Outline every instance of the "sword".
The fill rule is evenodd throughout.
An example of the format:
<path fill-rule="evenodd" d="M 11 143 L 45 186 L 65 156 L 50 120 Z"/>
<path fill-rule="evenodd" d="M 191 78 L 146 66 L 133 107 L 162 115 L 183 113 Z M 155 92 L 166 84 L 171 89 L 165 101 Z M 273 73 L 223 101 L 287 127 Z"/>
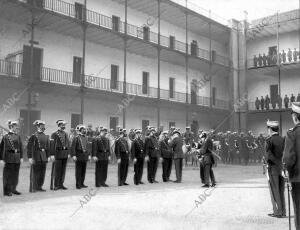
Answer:
<path fill-rule="evenodd" d="M 288 210 L 289 226 L 289 230 L 291 230 L 291 211 L 290 198 L 290 194 L 291 188 L 289 178 L 286 173 L 286 169 L 284 172 L 283 170 L 283 174 L 285 181 L 286 182 L 287 182 L 288 199 Z"/>

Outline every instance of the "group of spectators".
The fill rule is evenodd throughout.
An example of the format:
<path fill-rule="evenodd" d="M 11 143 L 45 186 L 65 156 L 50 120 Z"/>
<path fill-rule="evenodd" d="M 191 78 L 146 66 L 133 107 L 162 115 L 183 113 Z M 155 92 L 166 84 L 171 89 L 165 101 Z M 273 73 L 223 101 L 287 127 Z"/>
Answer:
<path fill-rule="evenodd" d="M 254 55 L 253 60 L 253 66 L 257 68 L 260 67 L 270 66 L 278 64 L 277 63 L 277 53 L 275 50 L 273 53 L 269 53 L 267 56 L 264 52 L 262 56 L 260 53 L 257 57 L 257 55 Z M 293 51 L 289 48 L 287 52 L 286 53 L 284 49 L 280 54 L 279 52 L 279 63 L 291 63 L 296 62 L 300 60 L 300 55 L 299 57 L 300 52 L 296 50 L 296 48 L 295 47 Z"/>
<path fill-rule="evenodd" d="M 286 94 L 283 100 L 279 94 L 278 98 L 273 99 L 271 100 L 268 94 L 265 97 L 261 96 L 260 100 L 257 96 L 256 99 L 255 104 L 256 110 L 269 110 L 270 108 L 270 103 L 272 107 L 272 109 L 277 109 L 275 108 L 282 109 L 283 107 L 282 108 L 283 104 L 285 109 L 288 109 L 291 104 L 291 103 L 296 102 L 294 101 L 300 102 L 300 94 L 299 92 L 297 98 L 295 97 L 293 93 L 292 93 L 290 97 L 290 99 Z"/>

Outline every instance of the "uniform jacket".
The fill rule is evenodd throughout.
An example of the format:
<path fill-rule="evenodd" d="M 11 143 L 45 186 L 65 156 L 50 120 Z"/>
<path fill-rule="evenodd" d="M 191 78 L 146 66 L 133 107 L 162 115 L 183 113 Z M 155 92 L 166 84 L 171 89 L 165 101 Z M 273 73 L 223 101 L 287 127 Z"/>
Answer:
<path fill-rule="evenodd" d="M 193 132 L 185 132 L 183 135 L 184 139 L 184 143 L 187 145 L 192 143 L 193 141 L 193 136 L 194 136 Z"/>
<path fill-rule="evenodd" d="M 300 155 L 300 124 L 297 124 L 294 128 L 289 130 L 287 133 L 283 157 L 283 162 L 286 169 L 288 170 L 291 183 L 292 182 L 300 182 L 300 159 L 299 161 Z"/>
<path fill-rule="evenodd" d="M 115 147 L 115 154 L 118 160 L 119 159 L 127 159 L 125 160 L 129 159 L 129 148 L 128 143 L 125 138 L 120 138 L 116 140 Z"/>
<path fill-rule="evenodd" d="M 167 139 L 159 141 L 159 146 L 160 154 L 162 158 L 173 158 L 173 152 L 167 141 L 169 140 Z"/>
<path fill-rule="evenodd" d="M 181 137 L 175 137 L 172 141 L 171 139 L 170 146 L 174 153 L 174 159 L 184 158 L 183 157 L 183 152 L 182 148 L 183 144 L 183 141 Z"/>
<path fill-rule="evenodd" d="M 142 139 L 136 139 L 134 140 L 133 140 L 131 148 L 131 155 L 133 159 L 135 158 L 139 159 L 137 158 L 144 158 L 145 156 L 145 148 L 144 150 L 145 146 L 144 143 Z"/>
<path fill-rule="evenodd" d="M 150 157 L 159 157 L 160 155 L 158 141 L 156 138 L 157 137 L 152 136 L 148 136 L 145 140 L 145 154 Z"/>
<path fill-rule="evenodd" d="M 99 160 L 108 160 L 108 157 L 111 156 L 110 142 L 108 138 L 100 136 L 96 138 L 95 138 L 93 142 L 92 153 L 93 158 L 95 155 L 98 159 Z"/>
<path fill-rule="evenodd" d="M 53 152 L 50 154 L 55 156 L 55 159 L 67 159 L 70 152 L 70 144 L 68 136 L 66 132 L 59 130 L 58 130 L 51 135 L 51 139 L 53 140 L 51 144 L 53 144 Z"/>
<path fill-rule="evenodd" d="M 10 132 L 8 134 L 4 135 L 0 145 L 0 160 L 2 160 L 6 163 L 20 163 L 20 159 L 23 158 L 23 151 L 21 137 L 17 134 Z"/>
<path fill-rule="evenodd" d="M 76 156 L 78 162 L 79 161 L 88 161 L 88 159 L 91 153 L 90 150 L 89 146 L 88 137 L 83 135 L 78 135 L 73 139 L 71 148 L 72 156 Z"/>
<path fill-rule="evenodd" d="M 282 159 L 284 147 L 284 143 L 285 141 L 283 137 L 279 136 L 279 134 L 275 134 L 266 139 L 266 147 L 265 160 L 267 161 L 268 165 L 269 173 L 272 175 L 281 175 L 282 167 Z"/>
<path fill-rule="evenodd" d="M 27 154 L 28 158 L 32 158 L 35 162 L 48 162 L 48 158 L 50 155 L 50 143 L 49 136 L 44 134 L 45 133 L 39 133 L 37 132 L 31 136 L 28 141 L 27 148 Z"/>
<path fill-rule="evenodd" d="M 213 143 L 211 139 L 212 138 L 207 138 L 207 139 L 203 144 L 200 150 L 200 155 L 204 156 L 203 157 L 203 164 L 205 165 L 209 164 L 213 164 L 215 163 L 214 160 L 212 152 L 213 147 Z"/>

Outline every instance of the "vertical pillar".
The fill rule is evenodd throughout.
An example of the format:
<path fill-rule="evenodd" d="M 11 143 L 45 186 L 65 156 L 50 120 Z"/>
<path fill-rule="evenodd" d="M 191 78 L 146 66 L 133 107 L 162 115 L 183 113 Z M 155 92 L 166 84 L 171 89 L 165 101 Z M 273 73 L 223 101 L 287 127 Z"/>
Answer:
<path fill-rule="evenodd" d="M 189 90 L 188 83 L 189 85 L 188 78 L 188 67 L 189 63 L 188 56 L 188 15 L 187 4 L 187 0 L 186 1 L 186 10 L 185 8 L 186 23 L 185 28 L 186 26 L 186 50 L 185 59 L 186 75 L 186 126 L 188 126 L 189 120 L 189 111 L 188 113 L 189 107 L 189 95 L 188 88 Z"/>
<path fill-rule="evenodd" d="M 125 0 L 125 17 L 124 40 L 124 72 L 123 89 L 123 95 L 125 99 L 127 95 L 126 83 L 127 79 L 127 34 L 128 12 L 127 14 L 128 6 L 128 0 Z M 126 108 L 124 105 L 122 116 L 123 114 L 123 128 L 126 128 Z"/>
<path fill-rule="evenodd" d="M 160 61 L 161 55 L 161 51 L 160 42 L 161 36 L 160 38 L 161 28 L 161 21 L 160 4 L 160 0 L 158 0 L 158 46 L 157 50 L 158 56 L 158 81 L 157 98 L 157 128 L 160 128 L 160 78 L 161 68 L 160 64 L 161 60 Z"/>

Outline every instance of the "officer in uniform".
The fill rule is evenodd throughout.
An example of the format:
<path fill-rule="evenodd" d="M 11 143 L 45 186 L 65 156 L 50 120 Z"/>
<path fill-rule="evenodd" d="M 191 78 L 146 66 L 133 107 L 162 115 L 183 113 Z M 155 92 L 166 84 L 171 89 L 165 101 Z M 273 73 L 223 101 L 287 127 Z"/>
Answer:
<path fill-rule="evenodd" d="M 168 131 L 164 131 L 164 133 L 163 131 L 160 137 L 159 144 L 159 146 L 160 154 L 163 159 L 162 166 L 162 171 L 163 169 L 162 176 L 163 182 L 169 182 L 172 168 L 173 154 L 173 152 L 171 148 L 168 143 Z"/>
<path fill-rule="evenodd" d="M 285 95 L 284 100 L 285 109 L 288 109 L 289 105 L 289 99 L 287 95 Z"/>
<path fill-rule="evenodd" d="M 284 142 L 285 142 L 284 138 L 279 135 L 279 123 L 276 121 L 267 121 L 267 125 L 269 136 L 266 140 L 266 147 L 265 160 L 267 163 L 267 170 L 272 204 L 273 206 L 273 213 L 268 215 L 272 217 L 276 217 L 280 218 L 286 215 L 285 203 L 284 192 L 285 184 L 284 179 L 282 175 L 282 170 L 283 168 L 282 163 L 282 159 L 284 147 Z"/>
<path fill-rule="evenodd" d="M 186 127 L 186 130 L 184 134 L 183 135 L 184 143 L 186 147 L 187 151 L 185 154 L 185 164 L 187 167 L 188 159 L 188 155 L 191 150 L 191 146 L 194 140 L 193 139 L 194 134 L 195 133 L 191 132 L 191 128 L 190 127 Z"/>
<path fill-rule="evenodd" d="M 120 129 L 119 132 L 120 137 L 116 140 L 115 147 L 115 152 L 117 160 L 118 166 L 118 186 L 129 185 L 126 182 L 128 172 L 129 162 L 129 148 L 127 140 L 125 139 L 127 135 L 126 133 L 126 129 Z"/>
<path fill-rule="evenodd" d="M 23 151 L 21 138 L 18 134 L 18 121 L 9 121 L 8 124 L 9 131 L 2 139 L 0 146 L 0 163 L 4 163 L 3 176 L 3 188 L 4 196 L 12 196 L 12 194 L 18 195 L 22 194 L 16 190 L 17 184 L 18 186 L 20 164 L 23 162 Z"/>
<path fill-rule="evenodd" d="M 52 157 L 55 161 L 52 166 L 51 180 L 51 184 L 50 189 L 58 190 L 61 189 L 66 190 L 67 188 L 63 185 L 65 178 L 66 169 L 67 163 L 68 158 L 70 157 L 69 152 L 70 144 L 69 140 L 68 135 L 65 131 L 66 126 L 66 122 L 63 120 L 58 120 L 56 123 L 58 127 L 58 130 L 51 135 L 51 139 L 52 139 L 51 143 L 53 151 L 51 153 Z M 53 184 L 53 179 L 54 181 L 54 187 Z"/>
<path fill-rule="evenodd" d="M 292 192 L 292 197 L 294 209 L 294 214 L 296 230 L 300 230 L 300 159 L 300 105 L 299 101 L 292 104 L 292 117 L 295 127 L 289 130 L 286 137 L 283 159 L 284 168 L 288 171 L 289 181 L 291 183 L 292 189 L 291 194 Z"/>
<path fill-rule="evenodd" d="M 87 132 L 86 127 L 83 125 L 78 125 L 78 134 L 73 140 L 71 148 L 72 156 L 72 157 L 75 162 L 75 173 L 76 185 L 76 189 L 86 188 L 89 186 L 84 185 L 85 178 L 87 165 L 87 161 L 91 159 L 90 153 L 88 146 L 88 137 L 86 136 Z"/>
<path fill-rule="evenodd" d="M 45 128 L 45 121 L 38 120 L 33 123 L 36 127 L 37 131 L 29 138 L 27 148 L 27 153 L 30 165 L 31 165 L 30 174 L 30 186 L 29 191 L 32 192 L 40 191 L 44 192 L 47 191 L 42 188 L 44 183 L 47 163 L 50 159 L 50 143 L 49 136 L 44 134 Z"/>
<path fill-rule="evenodd" d="M 95 186 L 98 187 L 102 186 L 103 187 L 109 187 L 106 183 L 108 170 L 108 164 L 111 159 L 110 140 L 106 137 L 107 133 L 107 128 L 104 127 L 100 129 L 100 136 L 96 137 L 93 142 L 92 153 L 93 159 L 96 163 L 95 172 Z"/>
<path fill-rule="evenodd" d="M 182 140 L 180 132 L 177 130 L 176 130 L 173 132 L 172 139 L 168 141 L 170 146 L 173 151 L 174 155 L 174 159 L 176 175 L 176 181 L 175 179 L 174 183 L 181 183 L 182 179 L 182 170 L 183 156 L 183 152 L 182 148 L 183 144 L 183 140 Z"/>
<path fill-rule="evenodd" d="M 158 141 L 155 134 L 156 132 L 155 128 L 151 127 L 149 131 L 149 136 L 145 138 L 145 147 L 146 161 L 148 161 L 147 168 L 147 178 L 149 183 L 159 183 L 155 179 L 159 161 L 159 150 Z"/>
<path fill-rule="evenodd" d="M 132 143 L 131 152 L 132 157 L 134 164 L 134 183 L 135 185 L 144 184 L 142 181 L 143 170 L 144 166 L 145 154 L 144 147 L 144 143 L 142 139 L 142 130 L 138 129 L 136 130 L 135 131 L 135 138 Z"/>

